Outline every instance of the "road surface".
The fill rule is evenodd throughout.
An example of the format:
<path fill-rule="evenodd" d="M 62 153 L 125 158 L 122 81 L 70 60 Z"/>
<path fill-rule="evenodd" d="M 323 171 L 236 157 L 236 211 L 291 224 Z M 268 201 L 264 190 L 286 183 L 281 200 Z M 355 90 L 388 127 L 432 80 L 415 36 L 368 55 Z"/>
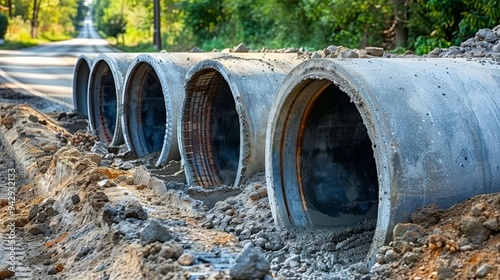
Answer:
<path fill-rule="evenodd" d="M 0 50 L 0 77 L 3 78 L 1 82 L 12 89 L 22 89 L 32 94 L 54 101 L 73 110 L 72 91 L 73 69 L 79 55 L 86 53 L 91 53 L 114 52 L 107 41 L 100 38 L 93 28 L 92 20 L 87 16 L 78 38 L 65 41 L 48 43 L 43 45 L 24 49 L 11 51 L 7 50 Z"/>

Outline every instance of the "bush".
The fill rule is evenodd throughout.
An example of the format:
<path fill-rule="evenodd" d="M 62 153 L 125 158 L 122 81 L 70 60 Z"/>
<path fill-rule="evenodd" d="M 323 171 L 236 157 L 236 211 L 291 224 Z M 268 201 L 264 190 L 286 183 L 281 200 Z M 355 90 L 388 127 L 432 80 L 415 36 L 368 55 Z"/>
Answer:
<path fill-rule="evenodd" d="M 7 31 L 8 25 L 8 17 L 5 15 L 0 13 L 0 39 L 4 39 Z"/>

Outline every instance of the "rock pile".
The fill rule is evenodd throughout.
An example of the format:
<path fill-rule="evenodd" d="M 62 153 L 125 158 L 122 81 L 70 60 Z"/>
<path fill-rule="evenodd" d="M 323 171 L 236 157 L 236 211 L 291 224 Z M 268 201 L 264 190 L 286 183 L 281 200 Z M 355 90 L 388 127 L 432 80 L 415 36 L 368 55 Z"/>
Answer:
<path fill-rule="evenodd" d="M 431 277 L 437 279 L 498 279 L 500 260 L 496 257 L 500 249 L 500 194 L 477 196 L 461 204 L 446 210 L 441 210 L 432 205 L 417 210 L 412 216 L 412 223 L 404 224 L 399 224 L 394 228 L 393 241 L 387 246 L 383 246 L 377 253 L 377 262 L 371 269 L 373 279 L 427 279 Z"/>

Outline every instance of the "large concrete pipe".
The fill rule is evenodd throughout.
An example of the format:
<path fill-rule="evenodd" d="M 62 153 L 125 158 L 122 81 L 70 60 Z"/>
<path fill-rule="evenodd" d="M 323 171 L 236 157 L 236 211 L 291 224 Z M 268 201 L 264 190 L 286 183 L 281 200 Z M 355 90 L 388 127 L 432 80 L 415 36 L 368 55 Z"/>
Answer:
<path fill-rule="evenodd" d="M 350 227 L 367 220 L 376 221 L 376 228 L 368 257 L 372 257 L 375 250 L 390 240 L 393 228 L 397 223 L 409 221 L 410 214 L 420 207 L 433 203 L 445 208 L 478 194 L 500 191 L 500 150 L 498 146 L 500 126 L 500 65 L 472 61 L 440 59 L 370 59 L 338 60 L 323 59 L 306 61 L 298 66 L 285 78 L 270 112 L 266 145 L 266 170 L 270 201 L 274 217 L 280 227 Z"/>
<path fill-rule="evenodd" d="M 277 90 L 286 74 L 299 63 L 295 54 L 259 54 L 255 58 L 237 58 L 225 57 L 203 60 L 193 66 L 187 73 L 185 95 L 179 128 L 180 148 L 185 168 L 186 179 L 189 184 L 207 187 L 220 185 L 237 186 L 245 179 L 256 172 L 264 171 L 264 155 L 265 133 L 269 110 Z"/>
<path fill-rule="evenodd" d="M 123 136 L 120 119 L 121 111 L 121 98 L 123 90 L 124 81 L 129 65 L 139 54 L 137 53 L 103 53 L 96 57 L 92 68 L 89 82 L 88 103 L 89 121 L 91 129 L 96 132 L 96 134 L 103 143 L 113 146 L 123 144 Z"/>
<path fill-rule="evenodd" d="M 88 84 L 90 76 L 90 71 L 94 60 L 98 54 L 85 54 L 79 56 L 75 65 L 73 77 L 73 98 L 74 110 L 83 115 L 88 117 Z"/>
<path fill-rule="evenodd" d="M 126 144 L 136 157 L 141 157 L 155 153 L 159 153 L 156 165 L 161 166 L 171 160 L 176 160 L 180 159 L 177 137 L 177 120 L 180 115 L 184 94 L 184 86 L 186 74 L 190 67 L 199 61 L 206 58 L 219 56 L 223 54 L 215 52 L 211 53 L 168 53 L 146 54 L 137 56 L 129 67 L 126 77 L 122 103 L 123 112 L 122 116 L 122 122 L 124 138 Z"/>

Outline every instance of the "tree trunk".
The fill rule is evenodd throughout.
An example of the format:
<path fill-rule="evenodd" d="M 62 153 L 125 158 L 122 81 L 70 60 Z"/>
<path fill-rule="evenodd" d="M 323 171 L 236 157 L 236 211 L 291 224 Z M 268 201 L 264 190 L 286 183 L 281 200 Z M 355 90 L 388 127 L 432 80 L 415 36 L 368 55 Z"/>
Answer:
<path fill-rule="evenodd" d="M 12 18 L 12 0 L 7 0 L 8 14 L 9 18 Z"/>
<path fill-rule="evenodd" d="M 39 24 L 38 17 L 40 6 L 42 0 L 33 0 L 33 13 L 31 21 L 31 37 L 33 38 L 37 38 L 38 34 L 38 28 Z"/>
<path fill-rule="evenodd" d="M 395 44 L 396 48 L 401 47 L 406 47 L 408 37 L 408 33 L 407 22 L 408 22 L 407 13 L 409 2 L 411 0 L 392 0 L 393 5 L 394 17 L 395 27 L 394 25 L 395 39 Z"/>

